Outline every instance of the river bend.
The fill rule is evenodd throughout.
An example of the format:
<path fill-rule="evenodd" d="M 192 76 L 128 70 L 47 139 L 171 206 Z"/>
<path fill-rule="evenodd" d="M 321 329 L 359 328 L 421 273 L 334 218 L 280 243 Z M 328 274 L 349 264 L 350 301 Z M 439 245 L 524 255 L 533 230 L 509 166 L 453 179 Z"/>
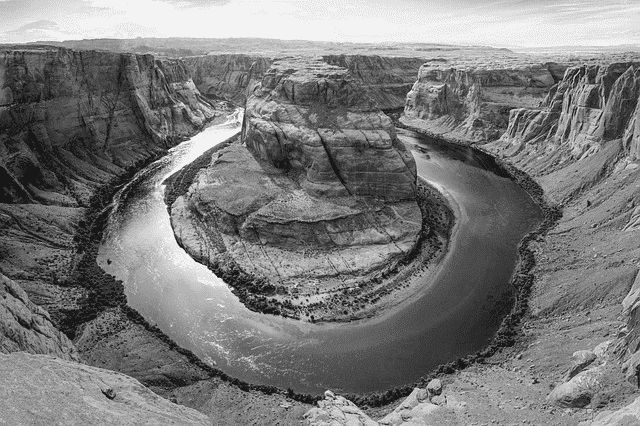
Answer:
<path fill-rule="evenodd" d="M 449 249 L 431 283 L 410 302 L 380 318 L 348 324 L 313 324 L 252 312 L 243 306 L 225 284 L 204 266 L 194 261 L 176 244 L 163 198 L 164 179 L 212 147 L 239 132 L 243 115 L 239 111 L 225 123 L 213 126 L 171 150 L 169 154 L 141 171 L 117 194 L 97 260 L 103 269 L 123 281 L 129 304 L 179 344 L 231 376 L 253 383 L 267 384 L 302 392 L 318 393 L 330 388 L 337 391 L 363 393 L 414 382 L 438 365 L 477 351 L 488 343 L 499 326 L 513 292 L 509 282 L 517 261 L 517 246 L 520 240 L 538 225 L 542 217 L 540 209 L 518 185 L 487 170 L 487 157 L 468 148 L 435 141 L 407 130 L 399 130 L 399 137 L 412 148 L 419 175 L 441 190 L 455 209 L 457 222 Z"/>

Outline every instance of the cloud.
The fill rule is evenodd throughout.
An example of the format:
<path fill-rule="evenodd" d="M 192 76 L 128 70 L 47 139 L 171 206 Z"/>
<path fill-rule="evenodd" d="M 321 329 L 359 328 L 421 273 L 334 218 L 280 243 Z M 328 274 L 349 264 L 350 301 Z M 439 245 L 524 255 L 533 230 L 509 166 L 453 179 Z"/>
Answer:
<path fill-rule="evenodd" d="M 178 7 L 194 8 L 192 7 L 205 8 L 211 6 L 222 6 L 227 4 L 231 2 L 231 0 L 160 0 L 160 1 L 174 5 Z"/>
<path fill-rule="evenodd" d="M 36 31 L 40 30 L 44 31 L 49 30 L 53 31 L 57 31 L 61 28 L 59 26 L 56 22 L 49 20 L 37 20 L 39 21 L 34 21 L 23 25 L 16 29 L 8 32 L 11 33 L 18 33 L 28 31 Z"/>

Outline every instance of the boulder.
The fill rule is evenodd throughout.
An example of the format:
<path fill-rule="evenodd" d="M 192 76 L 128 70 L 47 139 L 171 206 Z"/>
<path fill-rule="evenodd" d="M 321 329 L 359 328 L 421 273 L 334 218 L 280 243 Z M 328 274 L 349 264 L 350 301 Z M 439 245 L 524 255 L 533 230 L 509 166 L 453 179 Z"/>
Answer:
<path fill-rule="evenodd" d="M 426 389 L 427 389 L 429 395 L 432 396 L 440 395 L 442 392 L 443 385 L 440 379 L 432 379 L 428 384 Z"/>
<path fill-rule="evenodd" d="M 599 366 L 581 372 L 567 382 L 563 383 L 558 386 L 545 398 L 550 402 L 561 407 L 570 408 L 583 408 L 589 405 L 595 395 L 601 389 L 601 383 L 604 373 L 603 367 Z"/>
<path fill-rule="evenodd" d="M 572 366 L 565 376 L 564 381 L 568 381 L 581 372 L 585 369 L 597 359 L 597 357 L 594 352 L 587 350 L 581 350 L 573 353 L 573 364 Z"/>
<path fill-rule="evenodd" d="M 375 426 L 379 424 L 374 421 L 353 403 L 341 396 L 337 396 L 329 390 L 325 392 L 325 399 L 318 402 L 318 407 L 310 410 L 304 414 L 304 424 L 311 426 Z"/>

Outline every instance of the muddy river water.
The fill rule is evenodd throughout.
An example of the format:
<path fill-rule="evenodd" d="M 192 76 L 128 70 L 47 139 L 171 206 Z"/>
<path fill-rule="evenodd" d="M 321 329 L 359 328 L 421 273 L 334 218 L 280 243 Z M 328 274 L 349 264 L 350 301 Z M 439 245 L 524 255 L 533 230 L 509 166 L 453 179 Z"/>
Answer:
<path fill-rule="evenodd" d="M 243 114 L 239 112 L 226 123 L 213 126 L 173 149 L 168 155 L 141 171 L 117 196 L 97 261 L 106 271 L 124 281 L 129 304 L 179 344 L 230 375 L 249 382 L 267 384 L 303 392 L 317 393 L 327 390 L 362 393 L 414 382 L 437 365 L 477 351 L 486 345 L 498 328 L 512 292 L 509 281 L 516 265 L 518 242 L 541 221 L 541 212 L 525 191 L 513 182 L 490 171 L 487 157 L 470 149 L 432 140 L 409 131 L 399 130 L 399 137 L 412 148 L 420 175 L 443 192 L 455 210 L 457 223 L 449 249 L 437 272 L 412 300 L 378 318 L 347 324 L 313 324 L 251 312 L 241 304 L 224 283 L 205 267 L 191 259 L 175 242 L 163 197 L 163 180 L 210 148 L 239 132 Z"/>

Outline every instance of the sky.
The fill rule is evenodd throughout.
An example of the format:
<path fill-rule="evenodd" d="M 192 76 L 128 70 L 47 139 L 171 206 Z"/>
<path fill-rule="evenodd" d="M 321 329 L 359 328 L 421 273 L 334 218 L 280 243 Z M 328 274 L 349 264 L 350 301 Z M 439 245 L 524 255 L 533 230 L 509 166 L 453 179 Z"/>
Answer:
<path fill-rule="evenodd" d="M 601 46 L 624 44 L 640 44 L 640 0 L 310 0 L 0 0 L 0 42 L 17 43 L 44 40 L 66 40 L 92 38 L 177 37 L 252 37 L 325 41 L 377 42 L 413 42 L 535 47 L 568 45 Z"/>

